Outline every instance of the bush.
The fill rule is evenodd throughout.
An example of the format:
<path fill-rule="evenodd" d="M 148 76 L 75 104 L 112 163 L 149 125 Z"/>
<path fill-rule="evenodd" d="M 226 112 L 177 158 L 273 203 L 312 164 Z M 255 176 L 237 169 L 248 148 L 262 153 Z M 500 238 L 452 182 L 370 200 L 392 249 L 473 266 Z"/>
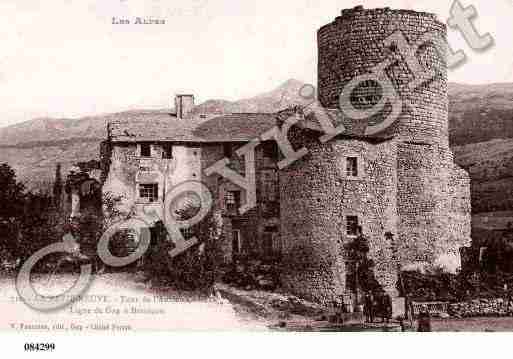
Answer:
<path fill-rule="evenodd" d="M 501 272 L 493 274 L 482 272 L 462 272 L 454 274 L 444 272 L 424 273 L 417 271 L 404 271 L 401 273 L 404 286 L 404 292 L 403 294 L 399 284 L 397 285 L 401 295 L 407 294 L 411 299 L 419 301 L 430 301 L 434 300 L 449 301 L 453 302 L 478 298 L 495 298 L 513 294 L 513 274 Z M 505 293 L 504 287 L 506 283 L 509 292 Z"/>
<path fill-rule="evenodd" d="M 167 253 L 174 248 L 173 242 L 169 240 L 167 230 L 162 222 L 157 222 L 153 231 L 154 242 L 150 246 L 149 252 L 145 259 L 145 269 L 151 279 L 156 283 L 171 285 L 177 289 L 190 290 L 208 290 L 220 276 L 220 266 L 222 262 L 222 253 L 220 247 L 222 239 L 222 217 L 218 214 L 209 213 L 202 221 L 193 228 L 194 235 L 198 238 L 198 242 L 187 250 L 172 258 Z"/>

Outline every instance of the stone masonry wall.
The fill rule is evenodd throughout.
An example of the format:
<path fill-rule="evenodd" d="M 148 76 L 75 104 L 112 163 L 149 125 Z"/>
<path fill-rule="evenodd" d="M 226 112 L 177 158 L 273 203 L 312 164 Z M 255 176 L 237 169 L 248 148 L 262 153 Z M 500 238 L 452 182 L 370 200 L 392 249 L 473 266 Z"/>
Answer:
<path fill-rule="evenodd" d="M 395 283 L 395 265 L 390 262 L 392 245 L 385 242 L 384 234 L 387 230 L 394 232 L 397 226 L 396 191 L 397 185 L 395 147 L 395 142 L 385 142 L 376 144 L 357 140 L 336 140 L 327 144 L 321 144 L 304 135 L 300 140 L 309 150 L 309 154 L 280 172 L 281 212 L 281 233 L 283 244 L 283 264 L 282 283 L 286 289 L 300 296 L 326 304 L 343 301 L 347 303 L 350 294 L 346 285 L 347 266 L 344 246 L 354 238 L 347 235 L 345 219 L 347 215 L 355 215 L 359 217 L 365 233 L 369 237 L 370 251 L 369 255 L 376 263 L 376 276 L 381 285 L 388 290 L 393 290 Z M 345 156 L 357 156 L 363 165 L 358 178 L 346 177 Z"/>
<path fill-rule="evenodd" d="M 384 40 L 393 33 L 399 31 L 412 44 L 426 32 L 442 39 L 446 39 L 446 26 L 437 20 L 435 15 L 406 10 L 376 9 L 357 8 L 342 10 L 342 15 L 336 18 L 333 22 L 322 27 L 318 31 L 318 83 L 319 99 L 322 105 L 328 108 L 339 108 L 339 97 L 345 85 L 358 75 L 369 73 L 371 68 L 389 59 L 396 59 L 396 63 L 387 68 L 386 73 L 404 104 L 402 113 L 396 123 L 387 129 L 387 133 L 399 134 L 408 140 L 421 141 L 440 141 L 448 144 L 447 104 L 447 73 L 444 53 L 440 55 L 431 43 L 419 48 L 415 55 L 423 66 L 434 70 L 436 75 L 433 79 L 413 91 L 408 86 L 419 74 L 413 74 L 408 68 L 398 49 L 385 45 Z M 362 84 L 358 89 L 363 97 L 376 92 L 371 85 Z M 378 122 L 391 111 L 384 111 L 371 120 Z"/>
<path fill-rule="evenodd" d="M 344 114 L 346 104 L 340 103 L 339 98 L 346 85 L 356 76 L 369 73 L 373 67 L 388 60 L 393 60 L 384 71 L 403 105 L 397 121 L 377 135 L 385 141 L 364 137 L 362 130 L 369 124 L 380 122 L 392 111 L 391 104 L 370 118 L 354 121 L 346 117 L 343 121 L 356 123 L 346 125 L 345 139 L 337 139 L 325 145 L 320 145 L 311 132 L 293 133 L 292 137 L 310 150 L 309 154 L 285 171 L 280 178 L 282 198 L 282 235 L 286 260 L 283 279 L 285 287 L 298 294 L 322 302 L 328 302 L 348 294 L 345 279 L 347 268 L 342 244 L 350 240 L 344 236 L 346 215 L 357 215 L 370 242 L 370 257 L 376 262 L 375 275 L 385 290 L 394 295 L 398 268 L 413 264 L 441 264 L 451 267 L 458 266 L 459 248 L 470 242 L 470 204 L 468 175 L 455 165 L 448 143 L 448 104 L 445 53 L 439 53 L 434 43 L 427 43 L 416 49 L 415 56 L 422 66 L 435 72 L 436 76 L 414 89 L 408 85 L 420 76 L 407 67 L 404 55 L 397 46 L 386 45 L 384 40 L 394 33 L 404 36 L 411 46 L 426 33 L 444 41 L 446 37 L 446 26 L 437 20 L 435 15 L 405 10 L 355 8 L 342 11 L 341 17 L 318 30 L 318 93 L 320 102 L 327 108 L 340 109 Z M 374 80 L 360 83 L 351 94 L 351 103 L 354 108 L 368 109 L 394 91 L 382 87 Z M 358 155 L 364 168 L 361 179 L 348 181 L 340 167 L 346 156 Z M 384 237 L 385 231 L 394 233 L 393 243 L 388 243 Z"/>
<path fill-rule="evenodd" d="M 152 157 L 140 157 L 138 144 L 132 143 L 130 144 L 113 144 L 111 152 L 110 167 L 106 175 L 102 191 L 120 199 L 116 208 L 125 216 L 130 213 L 142 219 L 151 225 L 156 221 L 156 216 L 149 214 L 153 209 L 158 214 L 159 218 L 163 218 L 163 199 L 165 194 L 174 186 L 185 180 L 201 180 L 201 148 L 193 146 L 174 146 L 173 151 L 173 159 L 162 159 L 162 146 L 158 144 L 151 144 Z M 149 203 L 138 197 L 138 183 L 157 183 L 159 201 Z"/>
<path fill-rule="evenodd" d="M 354 238 L 347 235 L 345 218 L 349 215 L 357 216 L 370 245 L 369 257 L 375 262 L 374 274 L 381 286 L 392 295 L 396 295 L 397 269 L 414 264 L 433 264 L 442 265 L 453 271 L 459 264 L 459 248 L 470 244 L 470 198 L 468 174 L 453 163 L 451 152 L 433 145 L 407 143 L 393 140 L 380 142 L 354 139 L 336 139 L 326 144 L 320 144 L 310 132 L 294 129 L 291 135 L 297 148 L 300 143 L 309 149 L 309 154 L 280 172 L 281 198 L 281 234 L 283 242 L 283 268 L 282 281 L 284 288 L 300 296 L 326 304 L 347 299 L 351 294 L 345 282 L 350 268 L 343 246 Z M 346 177 L 345 159 L 349 156 L 358 158 L 360 165 L 358 178 Z M 394 234 L 394 240 L 385 239 L 386 231 Z"/>
<path fill-rule="evenodd" d="M 232 230 L 238 228 L 241 232 L 243 253 L 255 256 L 261 255 L 263 248 L 262 238 L 266 227 L 279 227 L 279 212 L 267 214 L 263 207 L 266 202 L 266 193 L 268 189 L 263 180 L 264 171 L 273 173 L 277 171 L 276 164 L 276 158 L 268 158 L 259 146 L 256 150 L 257 206 L 243 215 L 227 212 L 224 200 L 226 191 L 241 191 L 241 204 L 245 204 L 245 194 L 244 190 L 228 180 L 216 174 L 205 176 L 204 170 L 224 157 L 223 144 L 177 144 L 173 146 L 173 159 L 162 159 L 162 145 L 157 143 L 152 144 L 152 157 L 139 157 L 137 144 L 115 143 L 110 145 L 109 160 L 105 160 L 105 165 L 109 167 L 104 170 L 103 194 L 108 193 L 114 197 L 121 197 L 116 207 L 122 214 L 122 218 L 129 213 L 136 214 L 139 218 L 143 218 L 149 225 L 153 225 L 155 218 L 146 214 L 143 208 L 155 210 L 163 219 L 163 198 L 169 189 L 185 180 L 196 180 L 201 181 L 210 189 L 214 202 L 213 210 L 221 211 L 223 215 L 224 241 L 222 245 L 226 261 L 230 261 L 232 257 Z M 137 183 L 159 183 L 159 201 L 151 203 L 144 203 L 138 198 Z M 235 155 L 235 151 L 242 144 L 233 144 L 233 150 L 234 154 L 231 160 L 231 168 L 244 175 L 244 161 L 239 157 Z M 278 192 L 278 178 L 276 177 L 275 187 Z M 275 201 L 279 201 L 279 195 Z"/>
<path fill-rule="evenodd" d="M 459 255 L 459 248 L 470 244 L 470 180 L 468 174 L 454 164 L 451 152 L 445 148 L 433 145 L 406 143 L 401 143 L 398 148 L 398 174 L 399 182 L 397 202 L 399 217 L 398 241 L 401 264 L 405 266 L 426 263 L 442 265 L 448 269 L 453 270 L 460 266 Z"/>
<path fill-rule="evenodd" d="M 398 147 L 398 170 L 399 184 L 397 193 L 398 211 L 400 220 L 398 231 L 398 245 L 402 264 L 410 264 L 418 262 L 428 263 L 433 260 L 434 254 L 431 243 L 435 242 L 435 209 L 437 201 L 436 192 L 436 186 L 434 174 L 437 160 L 435 151 L 432 146 L 420 144 L 413 144 L 401 143 Z"/>
<path fill-rule="evenodd" d="M 445 148 L 439 148 L 439 165 L 436 174 L 436 182 L 438 183 L 437 224 L 438 237 L 434 243 L 435 247 L 435 264 L 443 266 L 452 271 L 461 266 L 460 247 L 470 246 L 471 242 L 471 208 L 470 177 L 467 172 L 455 164 L 452 152 Z"/>
<path fill-rule="evenodd" d="M 217 207 L 223 210 L 225 221 L 225 235 L 227 246 L 230 252 L 227 256 L 231 255 L 232 234 L 234 229 L 240 230 L 243 256 L 257 257 L 263 254 L 263 236 L 266 227 L 279 227 L 279 211 L 268 211 L 266 205 L 269 203 L 267 193 L 269 189 L 264 179 L 264 175 L 277 173 L 276 158 L 270 158 L 264 154 L 263 148 L 260 144 L 255 150 L 255 166 L 257 205 L 244 214 L 240 214 L 226 211 L 225 196 L 227 191 L 240 191 L 242 204 L 246 204 L 246 195 L 245 190 L 227 179 L 217 175 L 204 176 L 203 180 L 210 187 L 216 187 L 214 196 L 216 200 Z M 209 145 L 204 144 L 203 147 L 204 169 L 223 157 L 223 144 Z M 244 158 L 235 154 L 236 149 L 242 146 L 242 144 L 233 144 L 232 150 L 233 154 L 230 160 L 230 168 L 245 176 L 245 167 Z M 269 184 L 276 193 L 279 187 L 277 175 L 270 177 L 275 178 L 274 182 Z M 275 201 L 279 204 L 279 192 Z M 279 235 L 275 239 L 279 242 Z M 275 244 L 279 247 L 279 243 Z"/>

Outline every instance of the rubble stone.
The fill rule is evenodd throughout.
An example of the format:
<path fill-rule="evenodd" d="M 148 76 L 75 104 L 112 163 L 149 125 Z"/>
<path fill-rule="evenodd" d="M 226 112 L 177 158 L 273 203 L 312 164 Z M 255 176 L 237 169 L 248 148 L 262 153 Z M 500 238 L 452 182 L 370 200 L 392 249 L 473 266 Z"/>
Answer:
<path fill-rule="evenodd" d="M 308 147 L 309 154 L 280 172 L 281 228 L 284 261 L 281 281 L 285 289 L 306 298 L 327 304 L 354 300 L 354 295 L 346 283 L 349 262 L 344 247 L 352 238 L 347 231 L 347 216 L 357 216 L 370 245 L 369 258 L 375 262 L 375 275 L 382 287 L 392 295 L 396 294 L 397 270 L 403 266 L 419 263 L 450 265 L 459 261 L 459 248 L 470 244 L 470 182 L 468 174 L 455 164 L 448 143 L 447 67 L 444 60 L 431 45 L 420 46 L 416 55 L 422 65 L 435 71 L 436 77 L 413 90 L 408 86 L 419 74 L 412 73 L 403 59 L 390 66 L 386 72 L 403 102 L 403 111 L 394 123 L 382 132 L 366 137 L 361 124 L 353 123 L 338 113 L 348 131 L 327 143 L 322 143 L 317 139 L 323 134 L 311 129 L 298 126 L 288 133 L 295 148 Z M 318 82 L 319 100 L 327 109 L 339 108 L 339 97 L 346 84 L 355 76 L 368 73 L 372 67 L 394 56 L 394 49 L 384 45 L 384 40 L 398 29 L 411 44 L 427 32 L 445 40 L 446 28 L 434 15 L 406 10 L 366 9 L 360 7 L 343 11 L 341 16 L 318 31 L 318 47 L 319 51 Z M 347 176 L 347 156 L 357 158 L 360 163 L 356 179 Z M 363 84 L 358 90 L 361 96 L 376 95 L 372 84 Z M 371 120 L 379 122 L 387 113 L 387 106 Z M 386 231 L 394 234 L 393 242 L 384 238 Z"/>

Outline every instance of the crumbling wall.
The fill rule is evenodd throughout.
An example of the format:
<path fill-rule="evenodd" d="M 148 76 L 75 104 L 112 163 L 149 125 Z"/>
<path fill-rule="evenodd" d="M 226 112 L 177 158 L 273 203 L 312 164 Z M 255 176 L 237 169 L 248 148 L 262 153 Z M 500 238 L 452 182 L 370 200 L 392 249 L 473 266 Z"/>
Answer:
<path fill-rule="evenodd" d="M 416 263 L 428 263 L 433 261 L 435 253 L 432 243 L 437 239 L 435 231 L 437 198 L 435 173 L 437 169 L 437 158 L 433 147 L 427 144 L 405 143 L 400 143 L 398 147 L 398 177 L 397 204 L 399 217 L 398 236 L 398 243 L 400 259 L 403 265 L 408 265 Z"/>
<path fill-rule="evenodd" d="M 434 15 L 406 10 L 376 9 L 367 10 L 361 6 L 343 11 L 341 15 L 318 31 L 318 91 L 320 103 L 326 108 L 340 108 L 340 95 L 346 85 L 356 76 L 369 73 L 373 67 L 388 60 L 394 60 L 384 71 L 404 105 L 397 121 L 380 134 L 381 138 L 396 137 L 392 140 L 374 144 L 372 139 L 362 141 L 353 139 L 337 140 L 322 146 L 305 132 L 303 137 L 294 133 L 293 137 L 310 150 L 310 154 L 286 169 L 280 177 L 281 190 L 282 236 L 284 243 L 284 257 L 288 262 L 284 269 L 284 284 L 292 291 L 319 301 L 333 300 L 347 291 L 344 277 L 347 265 L 344 261 L 343 245 L 348 239 L 344 234 L 346 215 L 357 215 L 361 220 L 364 232 L 369 238 L 370 256 L 376 263 L 375 272 L 378 280 L 386 290 L 392 291 L 395 286 L 397 268 L 407 261 L 432 261 L 440 251 L 464 242 L 456 235 L 439 240 L 443 225 L 464 226 L 463 212 L 458 212 L 459 225 L 452 214 L 455 207 L 442 200 L 443 195 L 453 198 L 461 194 L 466 182 L 454 179 L 454 166 L 446 154 L 448 150 L 447 91 L 447 69 L 444 61 L 445 53 L 438 53 L 434 43 L 428 43 L 418 48 L 415 54 L 422 65 L 435 71 L 435 77 L 413 90 L 409 85 L 419 74 L 411 73 L 397 47 L 385 44 L 385 40 L 394 33 L 404 36 L 411 45 L 427 32 L 442 40 L 446 38 L 446 27 Z M 354 107 L 368 109 L 382 97 L 393 92 L 371 82 L 360 83 L 350 98 Z M 358 155 L 364 167 L 361 179 L 346 179 L 344 169 L 340 164 L 350 154 Z M 346 123 L 347 136 L 363 136 L 367 123 L 382 121 L 391 111 L 391 107 L 386 105 L 382 112 L 361 123 Z M 391 232 L 396 236 L 391 244 L 384 236 L 385 232 Z M 344 121 L 355 122 L 347 117 Z"/>
<path fill-rule="evenodd" d="M 432 264 L 441 265 L 453 271 L 460 266 L 459 248 L 470 244 L 470 179 L 466 172 L 454 164 L 452 154 L 447 148 L 434 145 L 407 143 L 401 143 L 399 147 L 398 162 L 398 176 L 399 180 L 398 195 L 400 256 L 402 265 L 407 266 L 423 264 Z"/>
<path fill-rule="evenodd" d="M 413 45 L 424 33 L 446 40 L 446 26 L 437 20 L 434 14 L 406 10 L 378 9 L 364 9 L 360 6 L 352 9 L 345 9 L 333 22 L 318 29 L 318 90 L 320 103 L 326 108 L 339 108 L 339 97 L 347 83 L 360 74 L 368 74 L 373 67 L 386 61 L 394 59 L 396 63 L 386 68 L 386 73 L 403 103 L 403 110 L 397 122 L 386 130 L 384 134 L 399 134 L 408 140 L 417 141 L 425 140 L 447 142 L 448 138 L 447 109 L 448 105 L 447 90 L 447 68 L 445 62 L 445 53 L 443 48 L 440 55 L 432 44 L 421 46 L 415 54 L 421 64 L 427 68 L 435 70 L 435 77 L 413 91 L 408 85 L 420 75 L 411 72 L 397 48 L 385 44 L 386 38 L 398 31 Z M 377 92 L 363 83 L 358 90 L 365 96 Z M 391 112 L 385 110 L 375 116 L 372 121 L 379 122 Z"/>
<path fill-rule="evenodd" d="M 138 169 L 137 150 L 137 146 L 134 144 L 130 145 L 113 145 L 110 149 L 110 160 L 107 162 L 109 166 L 102 188 L 103 198 L 120 199 L 115 202 L 116 208 L 123 216 L 127 215 L 135 202 L 136 191 L 135 180 L 135 175 Z M 112 218 L 113 222 L 121 218 Z M 109 217 L 110 213 L 105 215 Z"/>
<path fill-rule="evenodd" d="M 139 157 L 137 144 L 115 143 L 110 145 L 109 150 L 105 152 L 103 193 L 109 195 L 114 198 L 119 197 L 116 207 L 122 214 L 121 218 L 131 212 L 151 225 L 159 218 L 164 218 L 164 196 L 174 186 L 188 180 L 200 181 L 208 187 L 212 195 L 214 203 L 212 210 L 222 212 L 223 216 L 224 241 L 222 245 L 226 261 L 231 260 L 232 252 L 232 230 L 236 228 L 241 230 L 244 252 L 252 256 L 259 256 L 262 252 L 262 236 L 266 226 L 279 224 L 279 212 L 274 213 L 270 216 L 262 216 L 263 211 L 262 204 L 266 195 L 266 189 L 261 179 L 262 171 L 272 169 L 276 170 L 276 158 L 270 159 L 265 156 L 261 147 L 256 147 L 255 166 L 257 181 L 257 206 L 244 214 L 227 213 L 224 201 L 226 190 L 241 190 L 241 204 L 245 203 L 245 194 L 244 190 L 229 180 L 215 173 L 208 176 L 203 172 L 217 161 L 224 158 L 223 143 L 173 145 L 173 159 L 162 159 L 162 145 L 158 143 L 151 145 L 152 157 Z M 146 203 L 138 198 L 137 183 L 158 183 L 159 189 L 159 202 Z M 230 167 L 242 175 L 246 175 L 243 158 L 235 155 L 231 159 Z M 233 151 L 242 144 L 233 145 Z M 150 212 L 156 212 L 157 217 Z"/>
<path fill-rule="evenodd" d="M 116 209 L 122 213 L 122 217 L 131 214 L 143 219 L 150 225 L 160 218 L 164 218 L 163 200 L 167 192 L 174 186 L 185 180 L 201 180 L 201 150 L 195 147 L 177 146 L 173 148 L 173 159 L 162 159 L 162 146 L 158 144 L 152 144 L 151 157 L 140 157 L 138 151 L 138 145 L 134 143 L 114 143 L 110 151 L 109 167 L 102 189 L 104 196 L 108 195 L 113 198 L 118 198 Z M 138 193 L 138 183 L 157 183 L 159 201 L 150 203 L 140 199 Z"/>
<path fill-rule="evenodd" d="M 444 149 L 440 155 L 440 160 L 441 164 L 438 171 L 439 192 L 438 197 L 438 237 L 435 243 L 435 264 L 443 267 L 453 272 L 457 269 L 461 267 L 460 248 L 470 246 L 471 244 L 471 205 L 470 178 L 469 174 L 454 163 L 453 157 L 450 151 Z"/>

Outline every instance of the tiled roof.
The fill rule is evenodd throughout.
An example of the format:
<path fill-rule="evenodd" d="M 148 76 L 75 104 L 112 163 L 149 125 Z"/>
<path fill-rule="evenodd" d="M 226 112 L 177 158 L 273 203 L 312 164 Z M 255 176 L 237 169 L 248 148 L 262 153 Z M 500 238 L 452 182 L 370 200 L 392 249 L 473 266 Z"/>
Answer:
<path fill-rule="evenodd" d="M 260 136 L 276 124 L 276 115 L 263 113 L 238 113 L 219 115 L 204 115 L 186 119 L 177 119 L 176 115 L 164 112 L 132 112 L 122 118 L 111 121 L 108 125 L 108 134 L 111 141 L 120 142 L 161 141 L 188 142 L 229 142 L 248 141 Z"/>
<path fill-rule="evenodd" d="M 240 113 L 195 115 L 190 118 L 178 119 L 175 114 L 164 111 L 136 111 L 123 113 L 121 117 L 111 120 L 108 125 L 108 136 L 112 141 L 117 142 L 169 141 L 174 142 L 245 142 L 257 138 L 276 125 L 281 126 L 282 122 L 297 111 L 293 107 L 276 113 Z M 334 109 L 327 110 L 328 118 L 335 127 L 343 123 L 345 130 L 339 137 L 344 138 L 355 138 L 373 140 L 388 140 L 394 136 L 388 130 L 372 135 L 364 135 L 365 131 L 369 123 L 366 119 L 357 121 L 345 119 L 340 110 Z M 323 132 L 315 115 L 310 114 L 298 123 L 299 127 L 317 132 Z"/>

